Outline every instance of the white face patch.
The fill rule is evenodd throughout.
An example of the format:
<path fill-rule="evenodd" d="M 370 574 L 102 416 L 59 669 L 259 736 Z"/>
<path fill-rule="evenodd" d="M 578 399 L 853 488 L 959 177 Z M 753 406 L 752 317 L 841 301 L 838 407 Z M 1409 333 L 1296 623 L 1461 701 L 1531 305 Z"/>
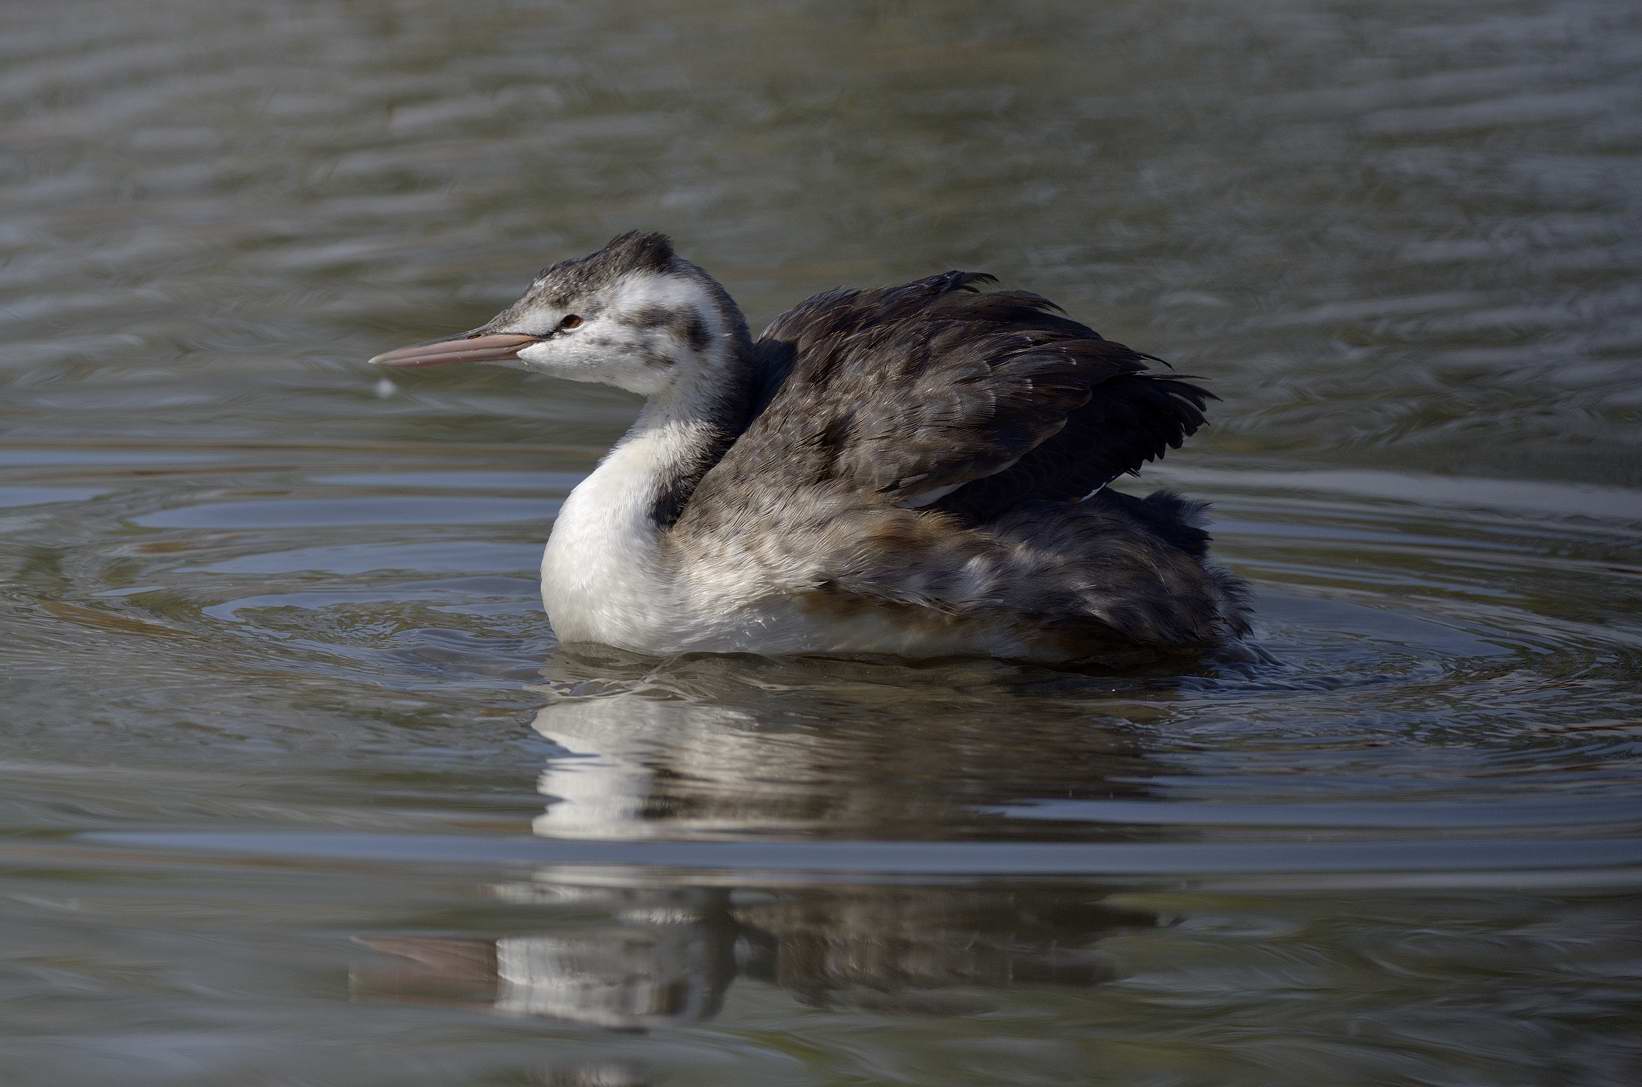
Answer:
<path fill-rule="evenodd" d="M 688 276 L 647 272 L 633 273 L 567 308 L 542 305 L 524 310 L 504 330 L 548 337 L 520 351 L 518 357 L 531 371 L 570 380 L 607 384 L 649 397 L 672 384 L 678 369 L 702 362 L 702 346 L 723 343 L 723 319 L 708 287 Z M 571 313 L 583 319 L 574 329 L 559 330 L 560 323 Z M 689 336 L 690 329 L 700 329 L 705 335 Z"/>
<path fill-rule="evenodd" d="M 722 334 L 721 320 L 715 300 L 705 285 L 687 276 L 651 273 L 636 273 L 622 278 L 607 291 L 607 307 L 619 313 L 638 314 L 650 309 L 692 314 L 706 323 L 709 337 L 715 340 Z"/>

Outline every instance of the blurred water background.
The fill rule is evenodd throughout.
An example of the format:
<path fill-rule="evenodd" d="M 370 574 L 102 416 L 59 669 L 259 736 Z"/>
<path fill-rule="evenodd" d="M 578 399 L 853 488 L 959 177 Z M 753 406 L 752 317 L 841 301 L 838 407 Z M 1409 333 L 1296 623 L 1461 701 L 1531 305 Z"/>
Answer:
<path fill-rule="evenodd" d="M 1642 12 L 1632 0 L 1029 4 L 271 3 L 87 3 L 0 6 L 0 1082 L 10 1085 L 890 1084 L 1634 1084 L 1642 1074 Z M 556 507 L 635 411 L 622 393 L 495 373 L 419 373 L 387 387 L 361 361 L 384 348 L 475 326 L 512 298 L 538 267 L 632 227 L 661 228 L 734 291 L 756 326 L 811 291 L 972 267 L 1049 295 L 1106 333 L 1213 380 L 1212 429 L 1129 490 L 1166 482 L 1216 503 L 1219 554 L 1258 588 L 1257 640 L 1273 660 L 1092 676 L 972 664 L 648 660 L 557 648 L 539 608 L 534 567 Z"/>

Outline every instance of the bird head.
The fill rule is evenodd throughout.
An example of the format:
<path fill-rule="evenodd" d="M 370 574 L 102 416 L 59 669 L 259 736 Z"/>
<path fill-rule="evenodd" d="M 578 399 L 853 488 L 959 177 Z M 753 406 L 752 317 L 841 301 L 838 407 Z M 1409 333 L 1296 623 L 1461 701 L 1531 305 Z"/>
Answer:
<path fill-rule="evenodd" d="M 479 362 L 511 364 L 554 377 L 610 385 L 650 397 L 698 371 L 723 365 L 747 347 L 748 335 L 745 319 L 724 289 L 701 269 L 675 255 L 668 237 L 659 233 L 627 232 L 588 256 L 559 262 L 543 270 L 519 299 L 483 326 L 456 338 L 393 350 L 372 358 L 373 363 L 396 368 Z"/>

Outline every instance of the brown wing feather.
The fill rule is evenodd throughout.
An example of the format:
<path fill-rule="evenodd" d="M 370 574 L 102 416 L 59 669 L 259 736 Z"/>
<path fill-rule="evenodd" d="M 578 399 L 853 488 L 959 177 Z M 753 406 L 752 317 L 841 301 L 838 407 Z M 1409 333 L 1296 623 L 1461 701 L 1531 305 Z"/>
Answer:
<path fill-rule="evenodd" d="M 971 524 L 996 516 L 1019 502 L 1037 499 L 1074 499 L 1176 446 L 1201 425 L 1207 392 L 1178 378 L 1147 372 L 1150 359 L 1064 316 L 1047 300 L 1028 292 L 977 292 L 989 275 L 953 271 L 892 288 L 821 293 L 780 316 L 765 330 L 757 346 L 770 384 L 761 412 L 704 480 L 692 502 L 711 497 L 724 484 L 757 481 L 764 486 L 839 482 L 898 504 L 931 491 L 952 490 L 940 507 Z"/>

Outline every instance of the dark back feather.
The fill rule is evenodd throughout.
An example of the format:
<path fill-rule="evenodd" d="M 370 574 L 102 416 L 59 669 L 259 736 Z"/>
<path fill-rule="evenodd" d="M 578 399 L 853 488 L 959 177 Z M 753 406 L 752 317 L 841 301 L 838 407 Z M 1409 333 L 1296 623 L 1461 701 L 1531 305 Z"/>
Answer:
<path fill-rule="evenodd" d="M 866 291 L 836 290 L 817 295 L 774 320 L 753 349 L 764 380 L 755 417 L 717 466 L 709 471 L 691 502 L 710 501 L 721 487 L 758 483 L 797 486 L 837 481 L 901 505 L 944 493 L 936 507 L 969 523 L 984 523 L 1026 500 L 1073 500 L 1177 446 L 1201 425 L 1208 392 L 1181 379 L 1147 370 L 1156 360 L 1101 337 L 1040 296 L 1024 292 L 976 290 L 994 281 L 990 275 L 953 271 L 894 287 Z"/>
<path fill-rule="evenodd" d="M 1038 499 L 1070 501 L 1080 499 L 1124 474 L 1136 472 L 1145 462 L 1163 458 L 1168 449 L 1177 449 L 1206 422 L 1204 408 L 1212 393 L 1177 376 L 1138 370 L 1109 380 L 1093 389 L 1088 403 L 1068 415 L 1065 426 L 1009 469 L 969 482 L 934 505 L 974 525 L 991 520 L 1020 502 L 1023 495 Z M 1112 349 L 1129 350 L 1107 342 Z"/>

